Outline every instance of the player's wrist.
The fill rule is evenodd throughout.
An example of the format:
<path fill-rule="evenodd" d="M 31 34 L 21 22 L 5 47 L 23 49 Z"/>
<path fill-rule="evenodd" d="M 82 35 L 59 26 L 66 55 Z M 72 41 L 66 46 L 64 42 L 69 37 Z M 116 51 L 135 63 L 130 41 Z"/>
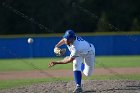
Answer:
<path fill-rule="evenodd" d="M 55 48 L 58 48 L 60 46 L 56 45 L 55 44 Z"/>

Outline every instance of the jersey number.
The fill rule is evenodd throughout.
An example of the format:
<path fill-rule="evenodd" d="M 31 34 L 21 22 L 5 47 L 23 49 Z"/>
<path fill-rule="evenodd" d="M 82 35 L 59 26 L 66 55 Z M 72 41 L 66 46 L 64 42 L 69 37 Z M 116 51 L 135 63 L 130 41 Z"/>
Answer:
<path fill-rule="evenodd" d="M 85 40 L 80 37 L 77 37 L 77 40 L 79 41 L 83 41 Z"/>

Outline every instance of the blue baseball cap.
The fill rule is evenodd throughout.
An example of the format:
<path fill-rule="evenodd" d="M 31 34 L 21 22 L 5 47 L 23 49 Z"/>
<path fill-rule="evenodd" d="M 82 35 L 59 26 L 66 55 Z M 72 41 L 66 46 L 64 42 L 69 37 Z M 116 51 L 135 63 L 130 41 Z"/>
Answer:
<path fill-rule="evenodd" d="M 65 34 L 64 34 L 63 38 L 66 38 L 68 40 L 76 37 L 76 36 L 73 30 L 66 30 Z"/>

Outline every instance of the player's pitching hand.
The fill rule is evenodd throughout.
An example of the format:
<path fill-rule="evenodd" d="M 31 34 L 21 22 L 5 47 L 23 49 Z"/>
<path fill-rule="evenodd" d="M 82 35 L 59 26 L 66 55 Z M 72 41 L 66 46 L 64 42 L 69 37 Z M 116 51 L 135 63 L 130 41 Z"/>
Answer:
<path fill-rule="evenodd" d="M 54 67 L 52 66 L 56 65 L 56 62 L 50 62 L 49 65 L 49 67 Z"/>

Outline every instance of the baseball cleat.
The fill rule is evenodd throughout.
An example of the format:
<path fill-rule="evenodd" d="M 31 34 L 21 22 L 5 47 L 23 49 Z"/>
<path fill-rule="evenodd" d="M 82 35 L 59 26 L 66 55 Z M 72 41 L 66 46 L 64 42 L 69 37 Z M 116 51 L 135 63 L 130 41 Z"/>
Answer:
<path fill-rule="evenodd" d="M 72 92 L 75 93 L 82 93 L 83 91 L 81 87 L 76 87 L 74 91 Z"/>

